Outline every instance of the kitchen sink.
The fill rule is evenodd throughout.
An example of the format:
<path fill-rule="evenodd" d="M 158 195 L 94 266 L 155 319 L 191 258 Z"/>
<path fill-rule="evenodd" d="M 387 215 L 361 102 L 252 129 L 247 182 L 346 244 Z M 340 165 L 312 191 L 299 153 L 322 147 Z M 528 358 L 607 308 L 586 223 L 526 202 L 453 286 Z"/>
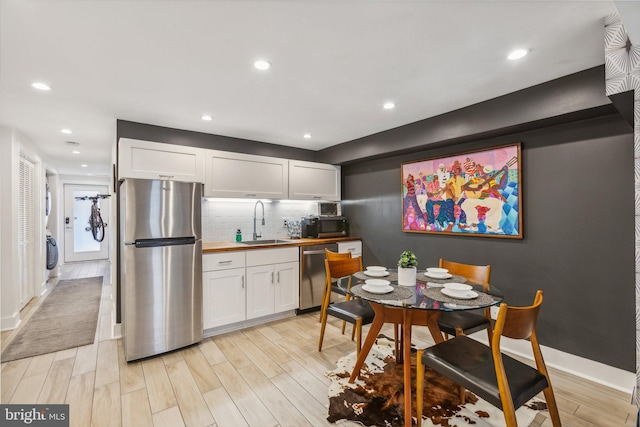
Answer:
<path fill-rule="evenodd" d="M 272 239 L 265 239 L 261 240 L 257 240 L 241 241 L 240 243 L 247 245 L 264 245 L 273 244 L 286 243 L 290 243 L 290 241 L 288 240 Z"/>

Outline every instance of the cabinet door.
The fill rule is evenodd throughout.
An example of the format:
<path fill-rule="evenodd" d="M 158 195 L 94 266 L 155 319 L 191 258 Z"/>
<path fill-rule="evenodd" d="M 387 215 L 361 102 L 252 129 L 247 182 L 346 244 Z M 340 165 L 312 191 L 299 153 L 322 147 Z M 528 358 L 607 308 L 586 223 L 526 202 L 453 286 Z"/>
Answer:
<path fill-rule="evenodd" d="M 341 185 L 340 166 L 318 163 L 289 160 L 289 199 L 304 199 L 337 201 L 341 199 Z"/>
<path fill-rule="evenodd" d="M 274 309 L 276 313 L 295 309 L 299 307 L 299 262 L 289 262 L 291 263 L 275 264 L 275 294 Z"/>
<path fill-rule="evenodd" d="M 165 179 L 179 181 L 204 183 L 205 175 L 205 164 L 204 149 L 199 148 L 131 139 L 120 138 L 118 148 L 118 174 L 119 178 Z"/>
<path fill-rule="evenodd" d="M 206 329 L 238 322 L 245 320 L 245 268 L 232 269 L 206 272 L 203 275 L 203 327 Z"/>
<path fill-rule="evenodd" d="M 274 313 L 274 269 L 273 265 L 263 265 L 259 266 L 249 267 L 246 269 L 247 273 L 247 319 L 256 318 Z"/>
<path fill-rule="evenodd" d="M 268 157 L 212 150 L 206 150 L 206 174 L 204 195 L 208 197 L 240 197 L 281 199 L 288 197 L 288 160 Z"/>

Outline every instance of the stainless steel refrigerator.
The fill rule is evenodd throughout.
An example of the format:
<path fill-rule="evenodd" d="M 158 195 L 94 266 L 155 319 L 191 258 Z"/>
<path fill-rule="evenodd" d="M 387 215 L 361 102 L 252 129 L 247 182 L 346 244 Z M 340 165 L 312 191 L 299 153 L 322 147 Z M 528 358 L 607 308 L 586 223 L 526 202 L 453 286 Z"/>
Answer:
<path fill-rule="evenodd" d="M 126 179 L 120 187 L 119 207 L 120 223 L 120 264 L 119 269 L 123 340 L 126 361 L 130 361 L 166 352 L 201 341 L 203 337 L 202 300 L 201 184 L 160 180 Z"/>

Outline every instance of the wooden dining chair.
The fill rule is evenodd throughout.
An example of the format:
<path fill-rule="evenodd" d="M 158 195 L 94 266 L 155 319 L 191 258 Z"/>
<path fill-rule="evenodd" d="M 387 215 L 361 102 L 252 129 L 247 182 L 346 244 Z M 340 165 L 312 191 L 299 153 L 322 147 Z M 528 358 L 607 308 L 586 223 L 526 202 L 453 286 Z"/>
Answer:
<path fill-rule="evenodd" d="M 323 311 L 321 323 L 321 328 L 318 347 L 318 351 L 322 350 L 323 340 L 328 316 L 333 316 L 347 322 L 351 323 L 355 326 L 356 346 L 356 354 L 359 355 L 362 341 L 362 326 L 372 322 L 375 314 L 369 303 L 360 299 L 356 298 L 340 302 L 330 303 L 330 297 L 332 281 L 343 277 L 350 276 L 362 270 L 362 261 L 361 257 L 350 258 L 350 259 L 337 260 L 331 261 L 325 258 L 325 270 L 326 274 L 325 287 L 326 296 L 322 307 L 326 307 Z"/>
<path fill-rule="evenodd" d="M 486 329 L 488 334 L 489 343 L 491 343 L 492 335 L 492 330 L 490 312 L 490 308 L 486 308 L 482 310 L 466 311 L 444 312 L 440 313 L 438 320 L 438 325 L 441 331 L 447 336 L 455 336 L 461 334 L 468 335 Z M 483 286 L 485 292 L 490 289 L 490 281 L 491 265 L 476 265 L 464 264 L 440 259 L 439 267 L 448 269 L 449 273 L 465 277 L 469 283 L 480 284 Z"/>
<path fill-rule="evenodd" d="M 422 400 L 424 385 L 424 366 L 427 366 L 459 384 L 461 400 L 464 404 L 464 388 L 471 391 L 503 411 L 507 427 L 517 427 L 515 410 L 543 390 L 553 426 L 557 427 L 562 426 L 548 371 L 544 362 L 537 336 L 536 328 L 538 315 L 543 299 L 543 292 L 538 289 L 532 306 L 516 307 L 501 304 L 495 327 L 491 347 L 465 336 L 458 336 L 423 350 L 418 350 L 417 359 L 416 407 L 418 426 L 421 425 L 423 404 Z M 501 353 L 501 336 L 522 340 L 530 339 L 536 368 Z"/>
<path fill-rule="evenodd" d="M 331 261 L 348 259 L 352 258 L 352 252 L 341 253 L 333 252 L 325 248 L 325 258 Z M 349 299 L 346 291 L 344 287 L 339 286 L 339 281 L 343 278 L 340 278 L 333 282 L 332 281 L 331 292 L 337 293 L 346 297 L 346 299 Z M 319 318 L 319 322 L 321 322 L 323 314 L 326 308 L 324 303 L 327 295 L 326 294 L 327 291 L 326 286 L 323 289 L 322 303 Z M 347 287 L 350 287 L 351 283 L 351 276 L 349 276 Z M 343 325 L 343 334 L 344 332 L 344 323 Z"/>

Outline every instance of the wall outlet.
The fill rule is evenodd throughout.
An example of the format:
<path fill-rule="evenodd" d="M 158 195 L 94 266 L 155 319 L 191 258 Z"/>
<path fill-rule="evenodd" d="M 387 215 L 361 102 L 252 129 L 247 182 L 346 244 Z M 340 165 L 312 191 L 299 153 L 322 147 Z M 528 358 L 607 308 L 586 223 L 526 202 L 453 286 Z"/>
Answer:
<path fill-rule="evenodd" d="M 288 219 L 284 218 L 283 219 L 283 228 L 289 227 L 288 226 L 288 221 L 289 223 Z"/>
<path fill-rule="evenodd" d="M 499 310 L 499 306 L 491 306 L 490 309 L 490 315 L 493 320 L 496 320 L 498 315 Z"/>

